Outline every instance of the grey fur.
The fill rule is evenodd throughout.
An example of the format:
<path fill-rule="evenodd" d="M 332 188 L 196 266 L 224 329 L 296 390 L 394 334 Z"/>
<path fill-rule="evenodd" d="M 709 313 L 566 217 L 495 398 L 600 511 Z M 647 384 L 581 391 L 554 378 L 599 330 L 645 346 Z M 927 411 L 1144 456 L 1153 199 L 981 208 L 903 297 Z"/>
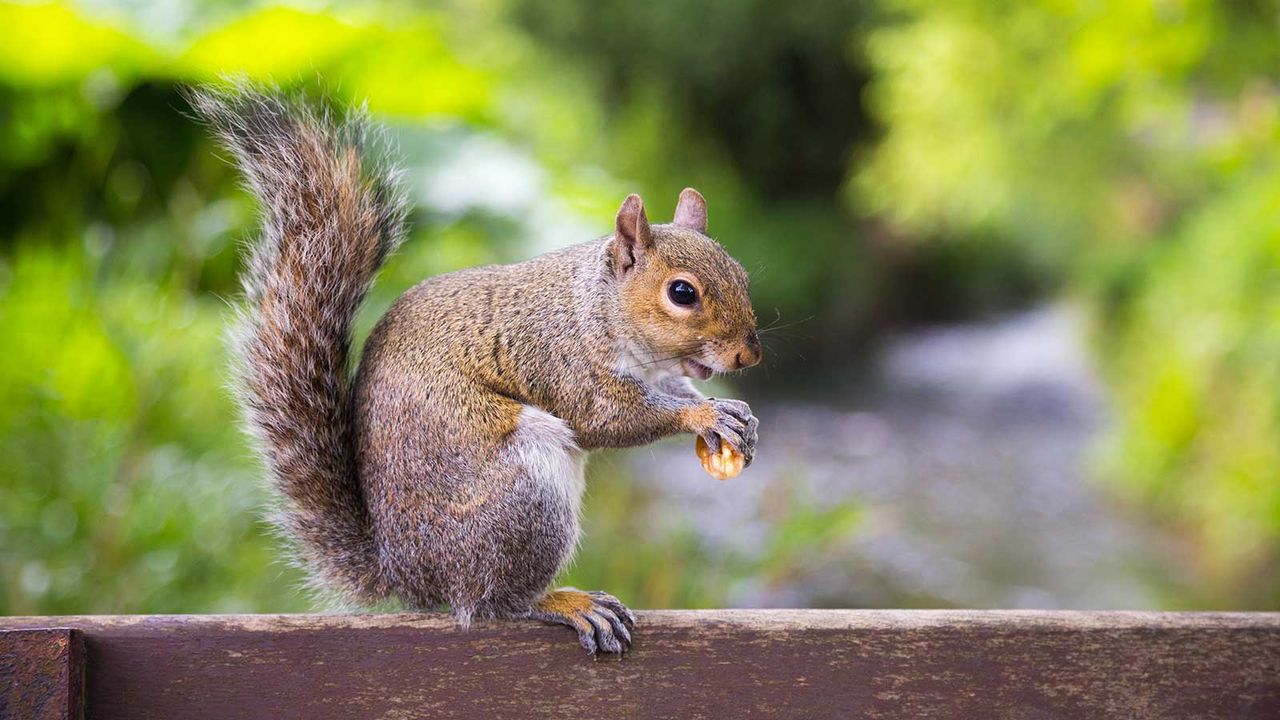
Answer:
<path fill-rule="evenodd" d="M 263 234 L 253 249 L 245 280 L 246 305 L 236 332 L 241 404 L 286 505 L 281 520 L 318 580 L 367 605 L 392 596 L 419 610 L 448 604 L 464 626 L 473 616 L 537 618 L 573 626 L 588 651 L 623 652 L 630 644 L 635 615 L 607 593 L 546 589 L 578 545 L 584 454 L 594 448 L 636 446 L 678 432 L 696 432 L 711 442 L 727 442 L 751 459 L 758 425 L 744 402 L 703 398 L 686 377 L 751 366 L 761 358 L 744 270 L 705 234 L 706 204 L 695 190 L 681 194 L 680 224 L 650 226 L 638 196 L 630 196 L 618 214 L 616 234 L 511 265 L 475 268 L 430 278 L 406 292 L 383 317 L 369 339 L 353 387 L 348 383 L 351 322 L 375 274 L 402 237 L 405 207 L 390 166 L 362 156 L 368 126 L 359 115 L 339 122 L 243 84 L 227 90 L 194 92 L 191 103 L 227 147 L 263 208 Z M 675 276 L 690 278 L 702 291 L 697 309 L 670 306 L 665 289 Z"/>

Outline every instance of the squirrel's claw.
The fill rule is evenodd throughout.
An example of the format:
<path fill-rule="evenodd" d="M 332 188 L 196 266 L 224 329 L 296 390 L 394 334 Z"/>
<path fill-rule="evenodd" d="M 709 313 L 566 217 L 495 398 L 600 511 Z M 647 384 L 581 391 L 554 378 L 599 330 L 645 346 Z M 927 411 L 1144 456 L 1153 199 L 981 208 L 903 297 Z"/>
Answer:
<path fill-rule="evenodd" d="M 613 632 L 613 625 L 600 612 L 612 612 L 598 608 L 590 612 L 583 614 L 595 631 L 595 643 L 600 650 L 621 655 L 624 651 L 623 641 Z"/>
<path fill-rule="evenodd" d="M 631 640 L 630 632 L 628 627 L 622 619 L 613 611 L 604 607 L 597 607 L 596 613 L 608 621 L 611 631 L 622 643 L 625 647 L 629 647 Z"/>
<path fill-rule="evenodd" d="M 749 419 L 744 433 L 745 453 L 744 451 L 745 462 L 745 466 L 749 467 L 754 457 L 755 447 L 758 441 L 758 433 L 759 421 L 753 414 Z"/>
<path fill-rule="evenodd" d="M 636 618 L 633 612 L 615 597 L 607 593 L 600 591 L 592 591 L 588 593 L 596 604 L 604 607 L 613 612 L 618 619 L 624 624 L 624 629 L 629 630 L 634 628 L 636 624 Z"/>
<path fill-rule="evenodd" d="M 548 592 L 535 605 L 529 616 L 547 623 L 567 625 L 577 631 L 580 643 L 589 655 L 595 656 L 599 652 L 614 653 L 620 656 L 630 648 L 632 640 L 630 630 L 635 626 L 635 615 L 614 597 L 602 592 L 586 592 L 568 588 Z"/>
<path fill-rule="evenodd" d="M 707 398 L 717 412 L 716 422 L 701 434 L 708 447 L 719 448 L 721 442 L 727 443 L 744 457 L 746 466 L 750 465 L 754 457 L 755 446 L 758 439 L 758 431 L 759 421 L 752 413 L 748 404 L 739 400 Z"/>

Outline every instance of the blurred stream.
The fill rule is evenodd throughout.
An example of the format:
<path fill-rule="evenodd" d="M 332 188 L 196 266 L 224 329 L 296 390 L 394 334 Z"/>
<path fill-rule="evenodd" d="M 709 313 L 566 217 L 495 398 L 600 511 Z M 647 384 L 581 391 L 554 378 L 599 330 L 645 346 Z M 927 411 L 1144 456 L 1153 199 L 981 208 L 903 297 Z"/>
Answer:
<path fill-rule="evenodd" d="M 784 568 L 742 582 L 729 593 L 732 606 L 840 606 L 857 607 L 1152 608 L 1159 601 L 1142 579 L 1158 567 L 1165 577 L 1173 571 L 1159 555 L 1155 533 L 1108 503 L 1103 489 L 1090 481 L 1089 456 L 1093 440 L 1106 427 L 1107 411 L 1102 389 L 1092 369 L 1081 319 L 1069 306 L 1051 305 L 988 323 L 937 327 L 892 338 L 879 354 L 871 387 L 818 404 L 756 400 L 752 405 L 763 425 L 756 463 L 737 479 L 720 484 L 704 476 L 693 457 L 692 442 L 670 442 L 631 456 L 635 481 L 653 486 L 656 499 L 650 510 L 654 526 L 692 526 L 712 553 L 758 563 L 774 547 L 808 542 L 810 531 L 774 521 L 798 509 L 821 521 L 832 508 L 849 507 L 855 522 Z"/>

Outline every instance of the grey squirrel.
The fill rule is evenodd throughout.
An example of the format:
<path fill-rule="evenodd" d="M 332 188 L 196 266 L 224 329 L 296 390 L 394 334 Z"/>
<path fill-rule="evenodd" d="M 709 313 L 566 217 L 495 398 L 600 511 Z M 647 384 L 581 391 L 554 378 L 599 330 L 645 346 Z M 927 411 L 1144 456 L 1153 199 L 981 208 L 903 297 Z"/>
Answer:
<path fill-rule="evenodd" d="M 578 544 L 585 452 L 597 448 L 638 446 L 679 432 L 697 433 L 713 448 L 723 441 L 751 462 L 759 425 L 746 402 L 703 397 L 689 381 L 758 364 L 762 354 L 744 268 L 706 234 L 706 202 L 696 190 L 683 190 L 671 224 L 649 224 L 639 195 L 626 197 L 610 235 L 510 265 L 479 267 L 429 278 L 404 293 L 373 329 L 353 381 L 349 367 L 353 319 L 377 271 L 403 238 L 407 207 L 393 166 L 368 152 L 369 122 L 359 114 L 335 120 L 277 92 L 242 84 L 190 91 L 190 104 L 232 156 L 262 208 L 262 230 L 244 274 L 245 303 L 233 335 L 240 404 L 284 505 L 278 521 L 297 542 L 300 558 L 316 581 L 361 604 L 392 598 L 421 611 L 447 604 L 463 627 L 474 617 L 532 618 L 573 627 L 587 652 L 621 653 L 630 647 L 636 616 L 608 593 L 548 588 Z"/>

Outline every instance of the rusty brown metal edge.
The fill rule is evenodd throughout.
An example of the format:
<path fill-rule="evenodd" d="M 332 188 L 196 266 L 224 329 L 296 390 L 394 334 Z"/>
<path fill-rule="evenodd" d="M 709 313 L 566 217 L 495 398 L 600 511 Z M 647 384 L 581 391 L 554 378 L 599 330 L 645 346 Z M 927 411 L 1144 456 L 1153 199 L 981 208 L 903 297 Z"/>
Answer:
<path fill-rule="evenodd" d="M 85 652 L 82 633 L 74 628 L 44 626 L 9 628 L 0 623 L 0 654 L 9 656 L 0 662 L 0 666 L 5 672 L 0 678 L 0 715 L 36 719 L 79 720 L 84 717 Z"/>

